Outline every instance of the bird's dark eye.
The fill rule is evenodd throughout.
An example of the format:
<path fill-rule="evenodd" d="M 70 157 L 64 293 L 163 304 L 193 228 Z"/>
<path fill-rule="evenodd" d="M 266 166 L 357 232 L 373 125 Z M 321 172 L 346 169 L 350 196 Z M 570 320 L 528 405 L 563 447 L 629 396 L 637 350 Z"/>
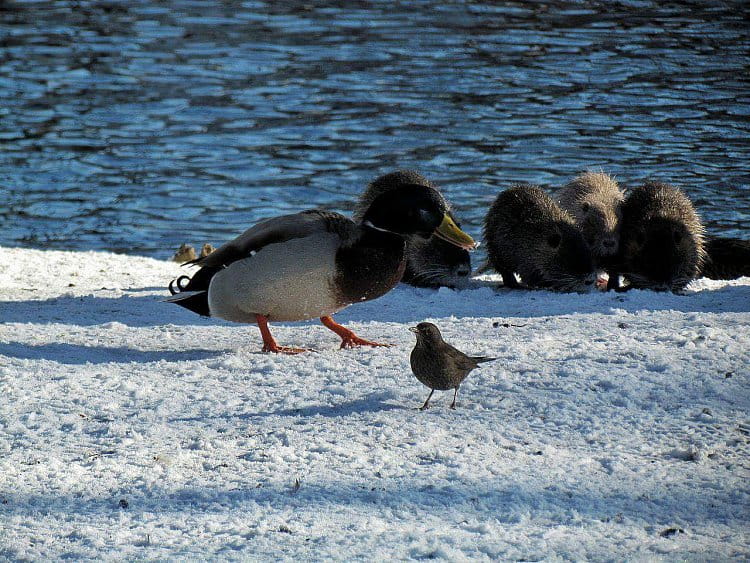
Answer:
<path fill-rule="evenodd" d="M 547 238 L 547 241 L 548 245 L 552 248 L 556 248 L 560 245 L 561 239 L 561 235 L 556 233 L 551 235 Z"/>

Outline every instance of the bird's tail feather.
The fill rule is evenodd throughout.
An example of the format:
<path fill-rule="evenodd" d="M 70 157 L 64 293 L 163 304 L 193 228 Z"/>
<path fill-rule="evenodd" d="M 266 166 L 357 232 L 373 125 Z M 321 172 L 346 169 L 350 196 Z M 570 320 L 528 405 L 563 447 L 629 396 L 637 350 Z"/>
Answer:
<path fill-rule="evenodd" d="M 208 291 L 183 291 L 170 298 L 166 299 L 167 302 L 173 303 L 181 306 L 203 316 L 210 316 L 210 311 L 208 303 Z"/>
<path fill-rule="evenodd" d="M 472 357 L 472 358 L 475 362 L 479 364 L 496 360 L 499 358 L 491 357 L 487 357 L 481 356 L 479 357 Z"/>
<path fill-rule="evenodd" d="M 211 280 L 214 275 L 224 267 L 205 267 L 200 269 L 191 277 L 183 275 L 170 282 L 168 288 L 173 297 L 166 300 L 168 302 L 174 303 L 203 316 L 210 316 L 210 310 L 208 302 L 208 291 Z"/>

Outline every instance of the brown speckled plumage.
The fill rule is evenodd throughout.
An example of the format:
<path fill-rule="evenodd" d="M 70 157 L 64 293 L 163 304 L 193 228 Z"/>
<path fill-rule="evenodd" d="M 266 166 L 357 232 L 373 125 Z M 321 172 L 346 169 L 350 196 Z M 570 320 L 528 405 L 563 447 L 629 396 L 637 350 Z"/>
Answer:
<path fill-rule="evenodd" d="M 182 264 L 196 259 L 197 257 L 194 247 L 185 243 L 184 243 L 178 249 L 173 256 L 172 261 Z"/>

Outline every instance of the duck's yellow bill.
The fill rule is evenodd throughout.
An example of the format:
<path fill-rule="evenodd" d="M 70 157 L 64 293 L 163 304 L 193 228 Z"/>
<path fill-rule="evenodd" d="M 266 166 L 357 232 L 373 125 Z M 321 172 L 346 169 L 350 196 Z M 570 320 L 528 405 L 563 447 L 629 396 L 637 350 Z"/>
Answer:
<path fill-rule="evenodd" d="M 459 228 L 447 213 L 446 213 L 443 218 L 442 222 L 434 232 L 434 235 L 448 242 L 466 250 L 471 251 L 475 249 L 478 245 L 471 237 Z"/>

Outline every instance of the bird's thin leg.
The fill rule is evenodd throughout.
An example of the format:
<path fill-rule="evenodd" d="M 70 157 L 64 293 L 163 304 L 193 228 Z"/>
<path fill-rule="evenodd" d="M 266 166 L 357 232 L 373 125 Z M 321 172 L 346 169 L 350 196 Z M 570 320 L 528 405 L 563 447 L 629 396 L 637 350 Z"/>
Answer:
<path fill-rule="evenodd" d="M 455 409 L 456 407 L 456 399 L 459 386 L 458 388 L 458 386 L 455 388 L 453 401 L 450 406 L 451 409 Z"/>
<path fill-rule="evenodd" d="M 429 408 L 429 401 L 431 397 L 434 392 L 434 389 L 432 389 L 426 400 L 422 406 L 419 410 L 421 411 L 425 410 Z"/>
<path fill-rule="evenodd" d="M 266 316 L 258 314 L 256 314 L 255 317 L 263 339 L 263 352 L 270 352 L 288 354 L 292 355 L 308 351 L 311 351 L 309 349 L 293 347 L 281 346 L 277 344 L 268 327 L 268 320 Z"/>
<path fill-rule="evenodd" d="M 351 348 L 363 345 L 378 347 L 382 346 L 387 347 L 392 345 L 389 344 L 379 343 L 363 339 L 359 337 L 351 330 L 335 322 L 331 316 L 324 316 L 319 318 L 322 324 L 340 336 L 342 340 L 340 348 Z"/>

